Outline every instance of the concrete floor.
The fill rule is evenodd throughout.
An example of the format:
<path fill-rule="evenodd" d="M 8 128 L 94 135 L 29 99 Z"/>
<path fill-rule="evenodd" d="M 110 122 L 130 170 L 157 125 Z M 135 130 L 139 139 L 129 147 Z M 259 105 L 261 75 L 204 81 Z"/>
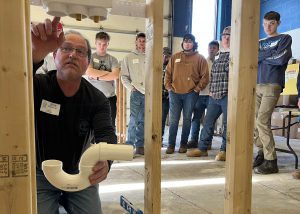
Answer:
<path fill-rule="evenodd" d="M 221 138 L 214 137 L 212 150 L 209 152 L 209 157 L 199 158 L 189 158 L 184 154 L 175 153 L 171 155 L 165 155 L 166 147 L 162 148 L 162 178 L 161 201 L 161 214 L 219 214 L 223 213 L 224 200 L 225 166 L 224 162 L 217 162 L 214 159 L 220 147 Z M 252 214 L 275 214 L 277 213 L 292 214 L 300 213 L 300 180 L 293 179 L 291 175 L 294 169 L 294 160 L 292 155 L 278 152 L 278 157 L 279 173 L 271 175 L 259 175 L 253 174 L 252 203 Z M 101 183 L 99 190 L 104 214 L 121 214 L 126 212 L 120 205 L 120 195 L 123 195 L 137 207 L 143 210 L 144 206 L 144 160 L 143 156 L 138 156 L 131 162 L 115 162 L 106 181 Z M 297 153 L 300 154 L 300 140 L 291 140 L 291 145 L 295 148 Z M 284 137 L 276 137 L 277 145 L 284 147 Z M 164 144 L 167 144 L 167 139 L 164 139 Z"/>

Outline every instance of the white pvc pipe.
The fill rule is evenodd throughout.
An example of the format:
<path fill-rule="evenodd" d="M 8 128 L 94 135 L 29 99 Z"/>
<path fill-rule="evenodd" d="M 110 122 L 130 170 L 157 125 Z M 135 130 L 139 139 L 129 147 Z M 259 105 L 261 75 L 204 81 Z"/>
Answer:
<path fill-rule="evenodd" d="M 113 144 L 99 143 L 91 146 L 82 154 L 79 165 L 79 173 L 74 175 L 68 174 L 62 170 L 62 162 L 58 160 L 47 160 L 42 162 L 42 169 L 47 180 L 54 186 L 61 190 L 66 191 L 73 192 L 83 190 L 91 185 L 88 178 L 92 173 L 92 169 L 98 161 L 105 160 L 133 160 L 133 146 L 129 145 L 119 144 Z"/>

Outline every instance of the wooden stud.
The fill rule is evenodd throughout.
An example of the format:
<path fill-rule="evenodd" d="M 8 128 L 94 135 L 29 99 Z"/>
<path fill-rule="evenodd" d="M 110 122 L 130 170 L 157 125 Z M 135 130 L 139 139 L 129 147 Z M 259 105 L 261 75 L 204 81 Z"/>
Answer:
<path fill-rule="evenodd" d="M 231 57 L 229 76 L 228 118 L 227 147 L 226 174 L 224 213 L 229 214 L 251 213 L 252 175 L 253 137 L 254 118 L 255 106 L 255 92 L 257 72 L 258 39 L 259 25 L 260 5 L 259 1 L 237 0 L 233 0 L 232 16 L 231 45 Z"/>
<path fill-rule="evenodd" d="M 144 208 L 145 214 L 158 214 L 161 212 L 160 208 L 161 204 L 161 131 L 162 115 L 161 111 L 162 107 L 162 55 L 163 33 L 163 1 L 159 0 L 146 0 L 147 8 L 146 31 L 146 86 L 145 99 L 145 191 L 144 196 L 145 210 Z"/>
<path fill-rule="evenodd" d="M 36 214 L 36 207 L 35 166 L 35 143 L 34 139 L 33 120 L 32 68 L 31 51 L 29 1 L 23 1 L 13 0 L 11 1 L 1 0 L 0 15 L 0 98 L 0 170 L 0 213 L 7 214 L 11 213 L 18 214 Z"/>
<path fill-rule="evenodd" d="M 121 131 L 122 129 L 121 135 L 122 143 L 125 143 L 126 139 L 126 134 L 127 118 L 127 96 L 126 92 L 127 92 L 126 88 L 122 85 L 121 89 L 121 93 L 119 94 L 122 94 L 121 105 L 121 111 L 122 115 L 121 120 L 122 118 L 121 123 Z"/>

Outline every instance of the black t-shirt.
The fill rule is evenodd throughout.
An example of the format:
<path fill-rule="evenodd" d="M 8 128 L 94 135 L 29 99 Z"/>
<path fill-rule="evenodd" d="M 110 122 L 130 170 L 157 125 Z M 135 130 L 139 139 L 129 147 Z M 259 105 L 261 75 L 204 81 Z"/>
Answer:
<path fill-rule="evenodd" d="M 61 90 L 58 84 L 56 76 L 56 71 L 51 71 L 46 74 L 35 74 L 34 77 L 35 133 L 37 163 L 37 167 L 41 168 L 42 161 L 50 159 L 55 159 L 63 162 L 63 168 L 67 173 L 76 172 L 81 155 L 89 145 L 91 143 L 107 142 L 108 143 L 116 143 L 117 139 L 111 121 L 109 101 L 104 94 L 92 86 L 89 82 L 82 78 L 79 90 L 73 97 L 66 97 Z M 34 65 L 34 72 L 38 66 Z"/>

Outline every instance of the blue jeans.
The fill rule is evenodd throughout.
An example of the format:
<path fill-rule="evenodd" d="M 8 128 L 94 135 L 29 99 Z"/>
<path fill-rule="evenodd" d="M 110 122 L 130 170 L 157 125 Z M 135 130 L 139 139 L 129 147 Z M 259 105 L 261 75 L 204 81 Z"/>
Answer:
<path fill-rule="evenodd" d="M 222 97 L 224 98 L 219 99 L 215 99 L 211 97 L 209 97 L 209 102 L 202 130 L 201 129 L 200 140 L 198 146 L 200 150 L 207 150 L 208 146 L 211 145 L 212 140 L 214 131 L 214 127 L 215 123 L 219 116 L 223 113 L 223 128 L 224 126 L 222 137 L 222 144 L 220 150 L 221 151 L 226 151 L 226 141 L 227 121 L 227 96 Z"/>
<path fill-rule="evenodd" d="M 136 147 L 144 147 L 144 108 L 145 96 L 141 93 L 138 91 L 132 91 L 130 97 L 130 115 L 128 127 L 127 138 L 126 144 L 134 145 Z"/>
<path fill-rule="evenodd" d="M 56 188 L 50 184 L 43 174 L 42 170 L 37 169 L 36 173 L 37 189 L 37 206 L 38 214 L 59 214 L 59 205 L 62 205 L 68 213 L 73 214 L 101 214 L 102 212 L 100 199 L 98 191 L 98 185 L 92 186 L 80 191 L 76 192 L 66 192 Z"/>
<path fill-rule="evenodd" d="M 167 116 L 169 112 L 169 99 L 165 98 L 163 98 L 162 101 L 162 138 L 164 135 L 164 131 L 166 122 Z"/>
<path fill-rule="evenodd" d="M 191 140 L 198 142 L 199 133 L 200 129 L 200 121 L 208 105 L 209 97 L 208 95 L 201 95 L 199 96 L 194 108 L 192 121 L 191 126 L 191 131 L 190 136 L 191 134 Z"/>
<path fill-rule="evenodd" d="M 191 119 L 193 110 L 198 98 L 198 93 L 194 92 L 195 91 L 185 94 L 178 94 L 171 91 L 169 92 L 170 106 L 170 112 L 169 119 L 170 117 L 169 138 L 169 146 L 175 146 L 176 144 L 176 139 L 178 128 L 178 126 L 181 114 L 181 110 L 183 113 L 183 122 L 181 138 L 180 144 L 182 145 L 187 144 L 189 134 L 191 125 Z"/>

